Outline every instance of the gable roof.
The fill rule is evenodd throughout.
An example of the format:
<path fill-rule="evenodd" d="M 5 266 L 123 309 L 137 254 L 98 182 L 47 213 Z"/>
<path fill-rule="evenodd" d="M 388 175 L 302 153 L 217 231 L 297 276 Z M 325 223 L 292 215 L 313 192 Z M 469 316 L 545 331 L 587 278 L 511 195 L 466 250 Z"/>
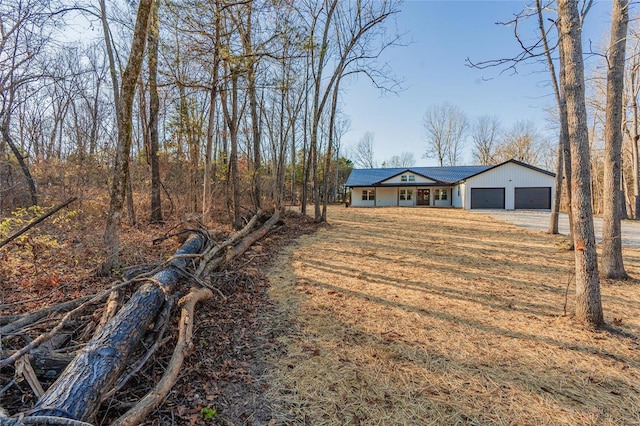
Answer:
<path fill-rule="evenodd" d="M 484 170 L 475 174 L 466 177 L 460 180 L 468 179 L 477 175 L 488 171 L 501 166 L 508 163 L 513 163 L 523 167 L 529 168 L 529 169 L 554 177 L 556 176 L 555 173 L 548 171 L 526 163 L 520 161 L 515 159 L 511 159 L 504 162 L 491 166 Z"/>
<path fill-rule="evenodd" d="M 382 182 L 398 175 L 408 173 L 416 174 L 435 181 L 442 184 L 454 184 L 501 166 L 507 163 L 513 163 L 551 176 L 555 176 L 555 174 L 517 160 L 512 159 L 496 165 L 447 166 L 443 167 L 426 167 L 392 168 L 353 169 L 345 185 L 349 187 L 376 186 L 382 186 Z M 412 182 L 411 185 L 420 184 Z M 396 182 L 393 186 L 399 186 Z"/>
<path fill-rule="evenodd" d="M 422 167 L 400 168 L 353 169 L 346 183 L 346 186 L 354 187 L 361 186 L 372 186 L 381 185 L 383 181 L 387 180 L 401 174 L 410 173 L 416 174 L 443 184 L 451 184 L 482 172 L 492 167 L 490 166 L 449 166 L 445 167 Z"/>

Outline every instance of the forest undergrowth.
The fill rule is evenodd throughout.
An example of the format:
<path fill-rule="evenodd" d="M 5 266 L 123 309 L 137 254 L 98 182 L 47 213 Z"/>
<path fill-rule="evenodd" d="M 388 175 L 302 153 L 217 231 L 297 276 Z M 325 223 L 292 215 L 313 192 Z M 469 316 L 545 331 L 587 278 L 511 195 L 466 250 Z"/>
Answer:
<path fill-rule="evenodd" d="M 299 215 L 290 213 L 284 219 L 285 225 L 269 234 L 224 271 L 214 273 L 210 278 L 211 285 L 217 289 L 212 299 L 197 306 L 194 330 L 194 349 L 184 364 L 177 383 L 158 409 L 144 423 L 149 425 L 188 424 L 269 424 L 272 418 L 270 406 L 263 397 L 264 389 L 259 380 L 267 368 L 260 354 L 275 344 L 274 336 L 264 332 L 265 327 L 284 330 L 288 327 L 277 316 L 266 294 L 268 285 L 265 273 L 274 256 L 299 235 L 314 231 L 317 225 Z M 0 249 L 0 317 L 25 313 L 103 291 L 129 274 L 156 266 L 166 260 L 182 242 L 181 237 L 171 237 L 156 245 L 153 241 L 182 228 L 195 228 L 202 225 L 190 215 L 191 220 L 171 219 L 160 225 L 150 225 L 141 220 L 134 227 L 124 224 L 121 239 L 121 267 L 110 280 L 97 275 L 103 256 L 102 241 L 105 203 L 80 199 Z M 176 318 L 158 351 L 144 369 L 121 391 L 104 404 L 95 424 L 106 425 L 129 408 L 147 392 L 159 378 L 172 353 L 177 336 Z M 0 372 L 0 405 L 10 414 L 27 410 L 37 399 L 24 379 L 10 384 L 14 377 L 5 369 Z M 0 220 L 0 240 L 44 213 L 50 206 L 15 209 Z M 212 221 L 205 226 L 221 238 L 232 233 L 230 226 Z M 99 310 L 79 318 L 74 338 L 82 334 L 83 328 L 101 314 Z M 194 283 L 184 279 L 177 293 L 185 294 Z M 52 381 L 42 380 L 45 389 Z"/>

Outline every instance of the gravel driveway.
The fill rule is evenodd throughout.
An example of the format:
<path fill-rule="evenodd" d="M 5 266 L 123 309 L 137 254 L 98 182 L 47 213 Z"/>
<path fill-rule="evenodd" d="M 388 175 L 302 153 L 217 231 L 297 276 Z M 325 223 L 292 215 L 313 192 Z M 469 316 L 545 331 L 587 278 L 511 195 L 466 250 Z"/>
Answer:
<path fill-rule="evenodd" d="M 481 214 L 525 228 L 546 232 L 548 228 L 550 216 L 550 211 L 519 210 L 469 210 L 475 213 Z M 622 238 L 623 246 L 632 247 L 640 247 L 640 222 L 628 220 L 622 220 Z M 561 212 L 559 220 L 559 232 L 564 235 L 568 235 L 569 231 L 568 216 Z M 602 228 L 602 218 L 594 218 L 594 223 L 597 242 L 601 242 Z"/>

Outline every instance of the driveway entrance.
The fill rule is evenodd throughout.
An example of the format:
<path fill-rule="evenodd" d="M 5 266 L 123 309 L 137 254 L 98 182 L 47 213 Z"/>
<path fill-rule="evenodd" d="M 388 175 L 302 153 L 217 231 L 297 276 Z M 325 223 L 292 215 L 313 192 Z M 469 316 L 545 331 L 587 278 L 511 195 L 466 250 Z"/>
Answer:
<path fill-rule="evenodd" d="M 523 228 L 538 230 L 544 232 L 548 230 L 550 215 L 550 211 L 520 210 L 469 210 L 472 212 L 485 215 Z M 640 222 L 629 220 L 622 220 L 622 245 L 628 247 L 640 247 Z M 559 220 L 559 231 L 561 235 L 569 235 L 569 229 L 568 216 L 564 213 L 560 213 Z M 599 244 L 602 239 L 602 218 L 595 217 L 594 222 L 596 240 Z"/>

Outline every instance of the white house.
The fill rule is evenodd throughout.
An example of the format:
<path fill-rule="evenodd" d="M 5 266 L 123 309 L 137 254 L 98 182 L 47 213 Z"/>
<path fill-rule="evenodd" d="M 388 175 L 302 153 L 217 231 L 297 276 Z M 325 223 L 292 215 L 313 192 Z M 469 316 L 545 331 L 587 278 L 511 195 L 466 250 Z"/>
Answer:
<path fill-rule="evenodd" d="M 550 209 L 553 197 L 555 174 L 516 160 L 511 160 L 492 166 L 411 167 L 405 168 L 354 169 L 346 182 L 350 195 L 351 205 L 355 207 L 416 206 L 454 207 L 466 209 Z"/>

